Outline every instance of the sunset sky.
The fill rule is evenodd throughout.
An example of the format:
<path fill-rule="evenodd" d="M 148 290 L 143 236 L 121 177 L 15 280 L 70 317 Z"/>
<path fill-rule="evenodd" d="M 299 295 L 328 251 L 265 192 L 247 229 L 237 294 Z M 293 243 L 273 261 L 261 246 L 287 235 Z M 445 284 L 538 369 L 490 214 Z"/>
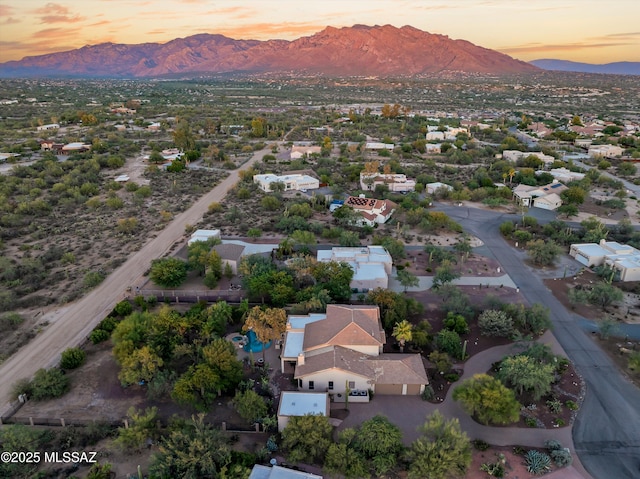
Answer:
<path fill-rule="evenodd" d="M 605 63 L 617 61 L 640 61 L 640 0 L 321 0 L 58 0 L 52 1 L 30 0 L 0 0 L 0 62 L 106 42 L 123 43 L 163 42 L 199 33 L 219 33 L 235 39 L 293 39 L 314 34 L 328 25 L 336 27 L 351 26 L 355 24 L 376 25 L 390 24 L 396 26 L 410 25 L 425 31 L 447 35 L 454 39 L 464 39 L 481 46 L 497 50 L 525 61 L 542 58 L 554 58 L 595 63 Z"/>

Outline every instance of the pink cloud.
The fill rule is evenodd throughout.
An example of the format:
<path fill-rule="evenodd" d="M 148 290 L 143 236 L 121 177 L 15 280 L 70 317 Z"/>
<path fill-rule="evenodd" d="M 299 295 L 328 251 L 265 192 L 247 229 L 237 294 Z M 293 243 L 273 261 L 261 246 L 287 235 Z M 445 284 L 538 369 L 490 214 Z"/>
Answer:
<path fill-rule="evenodd" d="M 504 53 L 530 53 L 539 52 L 562 51 L 576 51 L 595 48 L 602 48 L 624 46 L 630 45 L 628 43 L 570 43 L 568 44 L 531 44 L 513 47 L 499 48 L 500 51 Z"/>
<path fill-rule="evenodd" d="M 57 23 L 75 23 L 84 20 L 84 18 L 78 15 L 72 15 L 71 11 L 66 7 L 62 5 L 54 3 L 47 3 L 45 6 L 34 10 L 31 12 L 40 15 L 40 23 L 44 24 Z"/>
<path fill-rule="evenodd" d="M 0 17 L 8 16 L 12 14 L 14 10 L 12 7 L 5 5 L 0 4 Z"/>

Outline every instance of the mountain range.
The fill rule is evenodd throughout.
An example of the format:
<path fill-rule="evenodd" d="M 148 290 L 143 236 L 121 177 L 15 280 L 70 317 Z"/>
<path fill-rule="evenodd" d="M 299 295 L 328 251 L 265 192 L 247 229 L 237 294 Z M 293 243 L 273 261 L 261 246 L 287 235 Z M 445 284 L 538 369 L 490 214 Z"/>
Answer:
<path fill-rule="evenodd" d="M 105 43 L 62 52 L 30 57 L 0 64 L 0 76 L 72 76 L 79 77 L 137 78 L 213 73 L 246 72 L 300 72 L 331 76 L 410 76 L 448 72 L 488 73 L 497 74 L 537 72 L 539 67 L 512 58 L 507 55 L 475 45 L 465 40 L 455 40 L 443 35 L 433 34 L 408 26 L 401 27 L 356 25 L 343 28 L 328 27 L 316 34 L 291 41 L 281 40 L 235 40 L 218 34 L 200 34 L 173 40 L 166 43 L 123 44 Z"/>
<path fill-rule="evenodd" d="M 529 62 L 540 68 L 548 70 L 574 72 L 627 75 L 640 75 L 640 62 L 619 62 L 603 64 L 593 64 L 551 59 L 540 59 Z"/>

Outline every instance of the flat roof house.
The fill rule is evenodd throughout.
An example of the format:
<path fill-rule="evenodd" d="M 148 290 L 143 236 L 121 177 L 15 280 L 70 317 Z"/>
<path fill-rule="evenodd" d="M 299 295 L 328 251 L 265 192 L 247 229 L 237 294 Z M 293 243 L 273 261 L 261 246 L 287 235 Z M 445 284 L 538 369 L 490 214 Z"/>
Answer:
<path fill-rule="evenodd" d="M 317 392 L 282 391 L 277 413 L 278 421 L 278 431 L 281 432 L 287 425 L 291 417 L 310 415 L 320 415 L 329 417 L 330 413 L 330 399 L 328 393 Z"/>
<path fill-rule="evenodd" d="M 218 253 L 221 259 L 223 271 L 227 263 L 231 267 L 231 271 L 236 275 L 238 266 L 245 250 L 245 246 L 231 243 L 214 245 L 212 249 Z"/>
<path fill-rule="evenodd" d="M 301 471 L 290 469 L 276 465 L 270 466 L 266 466 L 258 464 L 255 464 L 250 474 L 249 479 L 323 479 L 323 476 L 321 476 Z"/>
<path fill-rule="evenodd" d="M 301 191 L 305 191 L 311 189 L 319 189 L 319 179 L 306 175 L 300 174 L 282 175 L 280 176 L 272 174 L 264 174 L 260 175 L 254 175 L 253 179 L 263 191 L 268 192 L 272 191 L 270 186 L 275 183 L 280 183 L 284 184 L 284 191 L 296 190 Z"/>
<path fill-rule="evenodd" d="M 316 259 L 320 262 L 327 262 L 332 261 L 348 263 L 354 271 L 354 275 L 350 284 L 350 287 L 359 291 L 366 291 L 378 288 L 388 288 L 389 275 L 392 273 L 392 258 L 383 246 L 366 246 L 364 247 L 335 247 L 330 250 L 318 250 Z"/>
<path fill-rule="evenodd" d="M 617 279 L 621 281 L 640 281 L 640 251 L 633 247 L 628 245 L 624 245 L 617 242 L 601 240 L 599 244 L 594 243 L 576 244 L 571 245 L 569 254 L 579 262 L 591 268 L 605 264 L 615 270 Z"/>
<path fill-rule="evenodd" d="M 390 174 L 370 173 L 360 172 L 360 184 L 362 189 L 373 191 L 379 185 L 386 185 L 390 192 L 407 192 L 414 191 L 416 184 L 415 180 L 407 178 L 405 174 Z"/>
<path fill-rule="evenodd" d="M 199 241 L 206 241 L 211 238 L 215 238 L 220 239 L 220 229 L 209 230 L 203 229 L 198 229 L 193 233 L 188 241 L 188 246 L 194 242 Z"/>

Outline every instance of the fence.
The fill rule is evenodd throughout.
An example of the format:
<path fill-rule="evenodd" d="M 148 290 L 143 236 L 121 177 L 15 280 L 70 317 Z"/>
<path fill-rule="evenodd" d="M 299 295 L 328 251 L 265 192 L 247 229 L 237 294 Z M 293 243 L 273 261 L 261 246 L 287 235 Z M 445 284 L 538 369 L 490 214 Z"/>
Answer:
<path fill-rule="evenodd" d="M 177 290 L 174 291 L 142 289 L 135 293 L 143 296 L 146 300 L 150 297 L 155 297 L 158 302 L 183 303 L 196 303 L 201 301 L 210 302 L 215 302 L 221 300 L 239 302 L 242 298 L 242 292 L 237 290 L 235 291 L 199 291 Z"/>
<path fill-rule="evenodd" d="M 109 419 L 103 420 L 93 419 L 49 418 L 42 418 L 12 415 L 0 417 L 0 425 L 7 425 L 14 424 L 32 426 L 65 427 L 85 427 L 96 424 L 106 425 L 112 428 L 128 427 L 128 419 L 117 420 Z M 243 425 L 229 424 L 225 422 L 208 422 L 204 422 L 214 427 L 218 427 L 223 431 L 235 433 L 259 433 L 264 432 L 258 423 L 251 425 Z M 160 418 L 157 422 L 159 428 L 166 428 L 169 424 L 169 420 Z"/>

